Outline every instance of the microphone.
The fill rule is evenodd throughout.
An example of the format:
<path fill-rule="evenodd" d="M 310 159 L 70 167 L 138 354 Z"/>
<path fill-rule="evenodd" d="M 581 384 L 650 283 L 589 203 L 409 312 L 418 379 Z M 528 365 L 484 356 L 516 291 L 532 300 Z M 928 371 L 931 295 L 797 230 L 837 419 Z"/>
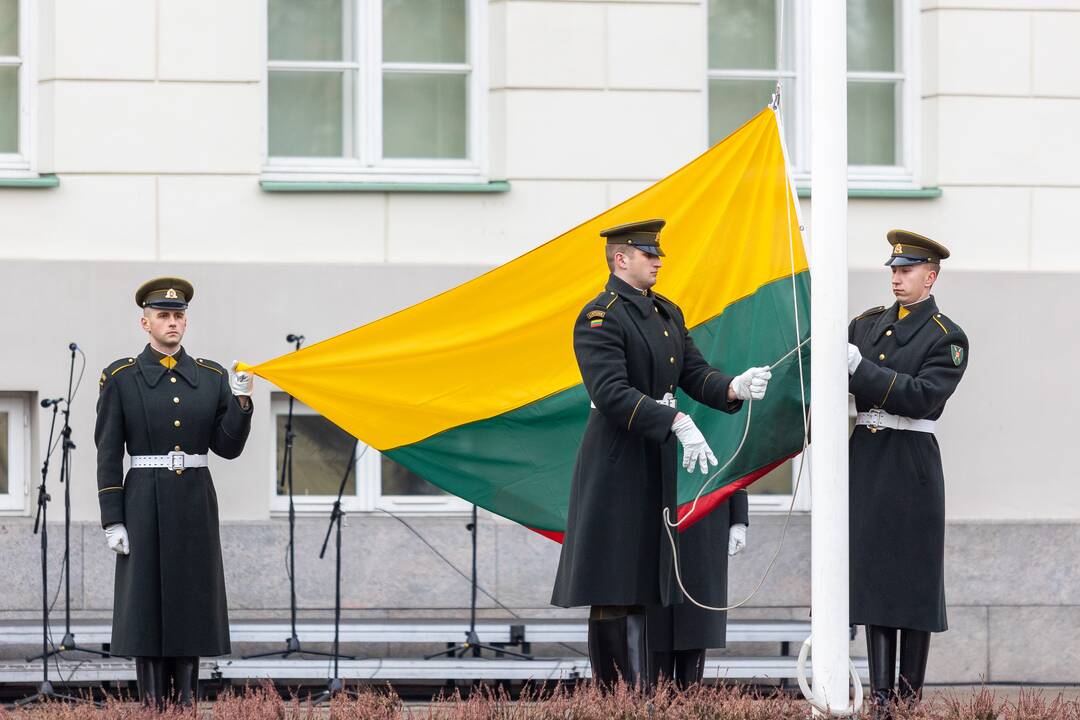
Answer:
<path fill-rule="evenodd" d="M 40 406 L 43 408 L 48 408 L 48 407 L 60 404 L 63 400 L 63 398 L 56 398 L 52 399 L 44 399 L 40 401 Z"/>
<path fill-rule="evenodd" d="M 302 342 L 304 341 L 305 337 L 302 335 L 288 334 L 286 338 L 287 342 L 293 343 Z"/>
<path fill-rule="evenodd" d="M 69 343 L 68 348 L 69 350 L 75 352 L 78 348 L 78 347 L 76 343 L 72 342 L 73 343 Z"/>

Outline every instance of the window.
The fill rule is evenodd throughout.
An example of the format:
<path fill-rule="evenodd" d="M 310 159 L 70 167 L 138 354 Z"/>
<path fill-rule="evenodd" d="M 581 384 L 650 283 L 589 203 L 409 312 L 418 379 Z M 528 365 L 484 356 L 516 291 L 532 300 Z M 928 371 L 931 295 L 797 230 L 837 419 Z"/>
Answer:
<path fill-rule="evenodd" d="M 786 513 L 792 506 L 792 496 L 796 488 L 796 480 L 799 484 L 794 506 L 794 511 L 810 511 L 809 464 L 802 469 L 802 477 L 798 478 L 799 468 L 803 458 L 801 454 L 779 466 L 747 487 L 750 511 L 756 513 Z"/>
<path fill-rule="evenodd" d="M 0 514 L 24 514 L 28 507 L 27 498 L 28 479 L 30 475 L 30 432 L 27 400 L 24 396 L 0 395 Z M 53 475 L 50 480 L 55 481 L 59 476 Z"/>
<path fill-rule="evenodd" d="M 387 510 L 394 513 L 434 513 L 463 512 L 471 507 L 466 501 L 446 493 L 375 450 L 366 446 L 302 403 L 294 402 L 292 455 L 294 498 L 297 512 L 325 513 L 329 511 L 354 452 L 356 458 L 347 478 L 342 504 L 346 511 L 370 511 Z M 281 471 L 285 450 L 288 396 L 275 392 L 271 404 L 274 420 L 272 513 L 278 514 L 288 511 L 287 489 L 281 485 Z"/>
<path fill-rule="evenodd" d="M 34 175 L 31 159 L 32 155 L 31 112 L 33 101 L 33 78 L 30 67 L 28 46 L 31 35 L 30 28 L 29 3 L 24 0 L 0 0 L 0 174 L 10 177 L 30 177 Z"/>
<path fill-rule="evenodd" d="M 708 35 L 709 143 L 718 142 L 768 103 L 777 79 L 783 81 L 782 117 L 789 154 L 798 181 L 809 180 L 809 4 L 792 0 L 709 0 Z M 852 187 L 910 187 L 915 185 L 918 97 L 914 30 L 917 22 L 917 5 L 909 0 L 847 0 L 848 90 L 848 142 L 849 180 Z"/>
<path fill-rule="evenodd" d="M 484 140 L 486 81 L 483 66 L 485 0 L 268 0 L 268 162 L 263 177 L 285 179 L 426 182 L 486 182 Z"/>

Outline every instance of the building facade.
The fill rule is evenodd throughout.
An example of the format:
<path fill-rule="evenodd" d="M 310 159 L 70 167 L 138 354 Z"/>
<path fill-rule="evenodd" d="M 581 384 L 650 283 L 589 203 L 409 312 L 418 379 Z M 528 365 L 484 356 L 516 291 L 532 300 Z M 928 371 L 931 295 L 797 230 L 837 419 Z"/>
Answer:
<path fill-rule="evenodd" d="M 113 563 L 98 526 L 92 437 L 97 373 L 112 360 L 137 353 L 145 341 L 131 297 L 142 279 L 172 273 L 192 279 L 196 289 L 185 346 L 199 357 L 257 362 L 289 351 L 288 333 L 323 339 L 429 297 L 525 252 L 652 184 L 690 160 L 767 104 L 779 79 L 785 134 L 813 244 L 809 177 L 808 2 L 801 0 L 117 0 L 0 0 L 0 531 L 7 582 L 0 586 L 0 620 L 36 618 L 39 599 L 37 540 L 31 532 L 51 413 L 38 403 L 66 391 L 71 341 L 85 354 L 86 369 L 73 405 L 72 588 L 76 616 L 108 617 Z M 1080 392 L 1067 373 L 1080 347 L 1069 308 L 1080 300 L 1080 139 L 1080 0 L 848 0 L 851 313 L 889 301 L 885 231 L 903 226 L 937 238 L 952 248 L 935 296 L 971 338 L 971 368 L 940 424 L 947 483 L 947 584 L 951 630 L 934 641 L 929 680 L 939 682 L 1080 682 L 1072 656 L 1080 643 L 1080 574 L 1071 559 L 1080 548 L 1080 502 L 1069 412 Z M 392 513 L 467 570 L 466 506 L 353 442 L 305 407 L 296 407 L 294 465 L 299 510 L 297 582 L 301 612 L 316 616 L 332 605 L 332 563 L 315 559 L 337 483 L 352 452 L 362 453 L 348 485 L 344 601 L 352 617 L 446 616 L 467 607 L 469 586 Z M 281 617 L 289 605 L 284 560 L 287 501 L 278 484 L 288 399 L 257 380 L 252 438 L 239 461 L 215 463 L 232 617 Z M 480 581 L 502 604 L 525 616 L 557 615 L 547 603 L 559 550 L 550 540 L 497 518 L 485 517 L 480 526 Z M 806 618 L 809 605 L 809 478 L 794 501 L 796 512 L 780 561 L 742 617 Z M 794 487 L 789 466 L 755 485 L 749 551 L 732 562 L 733 599 L 750 592 L 775 548 Z M 63 517 L 54 465 L 50 518 Z M 50 567 L 59 569 L 59 536 L 54 531 Z M 482 596 L 486 612 L 506 613 Z"/>

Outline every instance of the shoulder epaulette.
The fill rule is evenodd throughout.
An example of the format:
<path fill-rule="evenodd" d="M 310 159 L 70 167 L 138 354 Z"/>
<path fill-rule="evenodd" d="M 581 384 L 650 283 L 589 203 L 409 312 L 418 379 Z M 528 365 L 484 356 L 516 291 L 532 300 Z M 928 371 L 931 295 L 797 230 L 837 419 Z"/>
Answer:
<path fill-rule="evenodd" d="M 882 313 L 886 310 L 886 306 L 877 306 L 865 311 L 854 319 L 858 320 L 866 317 Z"/>
<path fill-rule="evenodd" d="M 105 370 L 103 373 L 111 377 L 125 369 L 135 365 L 136 360 L 133 356 L 129 358 L 122 358 L 112 362 Z"/>
<path fill-rule="evenodd" d="M 933 321 L 937 324 L 944 333 L 947 334 L 952 330 L 960 330 L 947 317 L 940 313 L 935 313 L 932 317 Z"/>
<path fill-rule="evenodd" d="M 225 374 L 224 368 L 217 363 L 213 361 L 202 358 L 195 358 L 195 362 L 199 366 L 217 373 L 221 376 Z"/>
<path fill-rule="evenodd" d="M 594 301 L 595 304 L 606 309 L 611 307 L 618 301 L 618 296 L 616 293 L 609 291 L 605 291 L 599 295 Z"/>
<path fill-rule="evenodd" d="M 134 357 L 124 358 L 116 360 L 111 363 L 103 370 L 99 380 L 99 389 L 104 387 L 107 381 L 118 373 L 127 368 L 134 366 L 136 361 Z"/>

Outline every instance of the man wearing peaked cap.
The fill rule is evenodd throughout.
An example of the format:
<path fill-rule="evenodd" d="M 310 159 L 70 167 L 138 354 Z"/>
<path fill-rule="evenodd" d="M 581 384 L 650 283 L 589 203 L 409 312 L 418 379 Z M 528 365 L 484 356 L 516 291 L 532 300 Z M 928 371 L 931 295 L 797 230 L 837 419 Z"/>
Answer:
<path fill-rule="evenodd" d="M 917 703 L 921 693 L 932 633 L 947 630 L 944 584 L 944 480 L 935 424 L 967 369 L 969 341 L 961 328 L 939 310 L 931 291 L 949 251 L 942 244 L 911 231 L 893 230 L 887 234 L 894 304 L 869 309 L 849 324 L 849 388 L 858 408 L 857 423 L 850 440 L 850 622 L 865 625 L 872 692 L 878 717 L 890 717 L 893 702 Z M 898 636 L 900 661 L 898 680 L 895 674 Z"/>
<path fill-rule="evenodd" d="M 699 402 L 728 413 L 739 411 L 744 401 L 763 398 L 771 375 L 768 368 L 751 368 L 735 378 L 709 366 L 689 335 L 679 306 L 652 291 L 662 264 L 660 233 L 666 222 L 659 219 L 626 224 L 602 231 L 610 275 L 605 290 L 583 307 L 574 325 L 574 351 L 592 407 L 578 455 L 570 493 L 567 526 L 551 603 L 560 607 L 590 606 L 588 639 L 593 678 L 608 687 L 620 677 L 632 685 L 650 683 L 647 608 L 680 603 L 662 512 L 666 507 L 675 518 L 678 444 L 683 445 L 683 467 L 704 473 L 718 462 L 692 418 L 678 410 L 674 394 L 677 387 Z"/>
<path fill-rule="evenodd" d="M 101 521 L 109 548 L 116 552 L 112 653 L 135 657 L 139 694 L 144 703 L 161 707 L 172 692 L 181 704 L 190 704 L 197 691 L 199 656 L 226 654 L 230 649 L 228 620 L 215 491 L 207 463 L 208 450 L 231 460 L 244 449 L 252 415 L 252 377 L 228 372 L 218 363 L 189 355 L 181 344 L 188 323 L 187 308 L 195 293 L 191 282 L 166 276 L 145 282 L 134 294 L 141 311 L 140 324 L 149 342 L 137 356 L 118 359 L 105 368 L 101 376 L 95 435 Z M 125 448 L 130 455 L 130 470 L 124 475 Z"/>

